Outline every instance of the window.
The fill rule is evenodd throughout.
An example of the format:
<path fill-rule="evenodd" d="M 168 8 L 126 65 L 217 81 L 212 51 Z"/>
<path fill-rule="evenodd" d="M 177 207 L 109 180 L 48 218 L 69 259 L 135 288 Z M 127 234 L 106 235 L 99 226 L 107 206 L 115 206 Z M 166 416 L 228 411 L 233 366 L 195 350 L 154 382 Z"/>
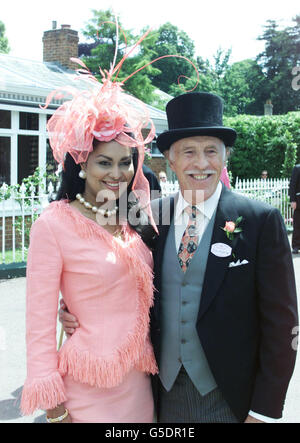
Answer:
<path fill-rule="evenodd" d="M 39 136 L 20 136 L 19 134 L 18 139 L 18 183 L 21 184 L 22 180 L 30 175 L 32 175 L 38 166 L 38 144 Z"/>
<path fill-rule="evenodd" d="M 39 128 L 39 114 L 37 113 L 32 113 L 20 112 L 19 117 L 19 128 L 25 130 L 38 130 Z"/>
<path fill-rule="evenodd" d="M 10 159 L 11 141 L 10 137 L 0 137 L 0 186 L 4 183 L 5 183 L 10 186 Z"/>
<path fill-rule="evenodd" d="M 53 156 L 53 152 L 50 146 L 49 139 L 47 139 L 47 143 L 46 162 L 46 166 L 48 173 L 52 174 L 56 172 L 58 165 Z"/>
<path fill-rule="evenodd" d="M 163 155 L 158 148 L 156 144 L 156 139 L 154 139 L 151 144 L 151 154 L 155 156 L 163 156 Z"/>
<path fill-rule="evenodd" d="M 11 111 L 1 110 L 0 111 L 0 128 L 9 129 L 11 129 Z"/>

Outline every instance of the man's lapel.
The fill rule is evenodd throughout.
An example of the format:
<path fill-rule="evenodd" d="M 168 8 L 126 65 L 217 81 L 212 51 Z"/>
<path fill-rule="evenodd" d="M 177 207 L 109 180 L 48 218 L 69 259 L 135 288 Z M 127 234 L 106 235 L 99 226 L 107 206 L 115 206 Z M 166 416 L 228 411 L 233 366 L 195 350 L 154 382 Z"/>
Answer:
<path fill-rule="evenodd" d="M 219 243 L 227 245 L 234 251 L 239 235 L 235 235 L 233 240 L 228 239 L 226 234 L 222 229 L 225 225 L 226 221 L 235 221 L 239 216 L 235 207 L 233 194 L 223 186 L 223 188 L 217 209 L 214 228 L 207 263 L 198 317 L 198 321 L 206 311 L 214 299 L 223 281 L 228 270 L 229 263 L 234 260 L 232 254 L 227 257 L 220 257 L 211 252 L 212 245 Z"/>

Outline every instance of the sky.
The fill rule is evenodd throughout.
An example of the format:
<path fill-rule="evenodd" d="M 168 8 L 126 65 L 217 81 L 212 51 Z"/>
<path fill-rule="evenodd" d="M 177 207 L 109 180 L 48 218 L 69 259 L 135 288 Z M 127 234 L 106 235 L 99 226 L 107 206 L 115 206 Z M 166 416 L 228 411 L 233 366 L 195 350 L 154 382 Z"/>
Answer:
<path fill-rule="evenodd" d="M 280 26 L 287 26 L 292 24 L 292 18 L 300 13 L 300 0 L 287 0 L 280 2 L 272 0 L 208 0 L 204 1 L 200 0 L 137 0 L 85 0 L 81 2 L 66 0 L 50 0 L 46 2 L 39 0 L 27 0 L 23 2 L 16 0 L 3 1 L 0 11 L 0 20 L 6 25 L 6 34 L 11 48 L 10 55 L 23 58 L 42 61 L 42 42 L 43 32 L 52 29 L 52 21 L 57 21 L 58 29 L 63 24 L 70 24 L 71 28 L 79 32 L 80 42 L 84 41 L 80 31 L 84 29 L 89 19 L 93 17 L 92 9 L 105 10 L 111 7 L 119 17 L 125 29 L 131 29 L 138 33 L 143 27 L 150 27 L 156 29 L 165 22 L 170 22 L 181 30 L 185 31 L 195 44 L 196 54 L 211 61 L 219 48 L 232 50 L 231 63 L 249 58 L 255 58 L 264 48 L 264 42 L 257 41 L 257 37 L 263 33 L 263 27 L 269 19 L 276 20 Z"/>

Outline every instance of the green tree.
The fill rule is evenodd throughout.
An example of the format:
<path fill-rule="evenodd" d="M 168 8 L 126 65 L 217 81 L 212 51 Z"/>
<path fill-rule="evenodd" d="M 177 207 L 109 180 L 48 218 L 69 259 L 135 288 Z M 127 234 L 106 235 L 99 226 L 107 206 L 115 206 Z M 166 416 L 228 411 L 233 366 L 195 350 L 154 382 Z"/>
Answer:
<path fill-rule="evenodd" d="M 214 61 L 212 65 L 208 60 L 204 60 L 200 57 L 197 58 L 197 62 L 200 76 L 200 81 L 197 90 L 201 91 L 205 91 L 218 94 L 222 96 L 222 88 L 221 86 L 224 78 L 230 66 L 229 61 L 231 54 L 231 49 L 227 50 L 219 48 L 216 53 L 213 57 Z"/>
<path fill-rule="evenodd" d="M 109 70 L 114 57 L 116 44 L 116 35 L 117 37 L 116 26 L 112 23 L 108 23 L 114 21 L 112 10 L 102 11 L 92 10 L 94 16 L 89 21 L 82 33 L 89 41 L 97 44 L 91 52 L 93 54 L 84 58 L 86 64 L 93 73 L 99 75 L 99 67 L 103 70 Z M 122 33 L 119 34 L 117 60 L 119 61 L 122 57 L 125 44 L 124 38 Z M 133 34 L 127 32 L 127 37 L 130 43 Z"/>
<path fill-rule="evenodd" d="M 300 112 L 291 112 L 285 115 L 261 116 L 240 115 L 233 117 L 224 117 L 224 125 L 235 129 L 238 135 L 233 152 L 229 160 L 229 169 L 233 173 L 234 181 L 237 176 L 241 178 L 258 178 L 262 169 L 267 169 L 270 177 L 280 177 L 283 173 L 283 165 L 289 163 L 289 168 L 293 161 L 289 151 L 293 151 L 295 146 L 298 146 L 298 153 L 297 162 L 299 162 L 300 156 Z"/>
<path fill-rule="evenodd" d="M 182 90 L 177 83 L 179 76 L 183 75 L 186 77 L 193 78 L 193 84 L 195 84 L 195 71 L 192 65 L 182 58 L 170 57 L 155 62 L 154 67 L 160 70 L 160 74 L 153 76 L 150 75 L 151 82 L 159 89 L 167 93 L 175 96 L 181 94 Z M 161 26 L 155 33 L 156 39 L 154 49 L 156 58 L 166 55 L 174 55 L 176 54 L 187 58 L 192 61 L 194 60 L 194 56 L 195 50 L 194 43 L 186 33 L 175 26 L 168 22 Z M 186 87 L 187 80 L 183 78 L 180 79 L 180 84 Z"/>
<path fill-rule="evenodd" d="M 219 48 L 213 58 L 214 58 L 215 63 L 214 64 L 214 69 L 217 79 L 220 80 L 224 77 L 226 73 L 229 68 L 229 62 L 232 50 L 231 49 L 225 50 L 221 48 Z"/>
<path fill-rule="evenodd" d="M 208 60 L 204 61 L 201 57 L 197 58 L 200 80 L 197 90 L 215 93 L 221 96 L 224 101 L 224 114 L 228 116 L 234 116 L 240 114 L 251 114 L 262 115 L 264 110 L 263 105 L 268 97 L 268 93 L 265 89 L 266 83 L 266 78 L 257 62 L 249 59 L 230 64 L 231 49 L 227 50 L 220 48 L 214 56 L 214 61 L 211 65 Z"/>
<path fill-rule="evenodd" d="M 9 53 L 10 49 L 8 40 L 6 36 L 5 35 L 5 26 L 3 22 L 1 20 L 0 22 L 0 53 L 5 53 L 5 54 Z"/>
<path fill-rule="evenodd" d="M 292 170 L 296 163 L 297 155 L 297 147 L 296 143 L 293 142 L 293 138 L 289 131 L 285 131 L 284 137 L 286 141 L 286 148 L 284 162 L 282 166 L 282 172 L 281 174 L 283 178 L 290 178 L 292 171 Z"/>
<path fill-rule="evenodd" d="M 292 73 L 292 69 L 300 63 L 300 16 L 294 17 L 294 26 L 290 26 L 280 30 L 278 24 L 273 20 L 268 20 L 263 35 L 257 38 L 265 42 L 265 49 L 262 53 L 258 55 L 257 60 L 261 67 L 267 79 L 266 90 L 269 96 L 272 101 L 274 114 L 282 114 L 300 109 L 300 95 L 291 86 L 293 78 Z"/>
<path fill-rule="evenodd" d="M 208 59 L 204 60 L 201 56 L 197 56 L 197 61 L 196 59 L 195 65 L 198 71 L 199 78 L 199 82 L 195 91 L 198 92 L 202 92 L 219 93 L 218 87 L 218 83 L 216 79 L 216 75 L 212 66 Z M 191 77 L 185 81 L 184 87 L 186 90 L 190 90 L 194 88 L 196 81 L 196 75 L 193 73 Z M 171 95 L 176 95 L 183 92 L 177 85 L 173 84 L 173 85 L 170 89 L 170 94 L 174 89 L 174 93 Z"/>
<path fill-rule="evenodd" d="M 204 60 L 201 56 L 197 56 L 196 65 L 198 70 L 199 78 L 199 82 L 196 91 L 201 92 L 208 92 L 217 94 L 222 96 L 222 91 L 221 86 L 225 74 L 229 68 L 229 61 L 231 50 L 224 51 L 220 47 L 214 57 L 214 63 L 211 63 L 208 59 Z M 186 89 L 191 89 L 195 84 L 195 78 L 187 80 L 185 85 Z"/>
<path fill-rule="evenodd" d="M 99 67 L 103 70 L 109 71 L 115 55 L 116 47 L 118 47 L 115 66 L 120 62 L 125 54 L 127 54 L 138 40 L 140 36 L 135 36 L 132 31 L 123 28 L 121 22 L 119 22 L 118 34 L 115 23 L 115 18 L 111 10 L 103 11 L 93 10 L 93 16 L 89 21 L 83 34 L 92 44 L 91 55 L 85 56 L 84 61 L 92 73 L 100 79 Z M 154 53 L 153 48 L 155 40 L 155 34 L 151 33 L 141 42 L 139 47 L 125 60 L 119 72 L 116 72 L 113 78 L 117 77 L 118 81 L 124 80 L 134 72 L 151 61 Z M 161 71 L 151 65 L 127 80 L 124 85 L 124 89 L 145 102 L 150 104 L 155 98 L 154 93 L 156 87 L 152 85 L 150 77 L 155 75 Z M 117 43 L 117 33 L 119 38 Z"/>
<path fill-rule="evenodd" d="M 197 64 L 199 75 L 199 84 L 197 89 L 198 91 L 209 92 L 217 92 L 218 88 L 218 86 L 216 80 L 216 75 L 213 68 L 210 63 L 208 59 L 204 60 L 201 56 L 197 56 Z"/>
<path fill-rule="evenodd" d="M 225 107 L 224 111 L 226 115 L 234 116 L 240 114 L 251 114 L 262 115 L 264 111 L 263 105 L 268 97 L 268 94 L 265 89 L 266 83 L 265 77 L 257 62 L 250 59 L 247 59 L 233 64 L 227 68 L 224 75 L 219 81 L 219 92 L 225 102 Z"/>

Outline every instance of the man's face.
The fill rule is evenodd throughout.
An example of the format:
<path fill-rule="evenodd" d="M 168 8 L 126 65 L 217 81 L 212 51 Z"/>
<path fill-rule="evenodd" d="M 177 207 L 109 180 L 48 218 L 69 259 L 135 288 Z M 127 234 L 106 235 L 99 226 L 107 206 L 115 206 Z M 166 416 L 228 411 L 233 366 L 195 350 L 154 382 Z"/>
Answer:
<path fill-rule="evenodd" d="M 166 174 L 162 172 L 162 173 L 159 174 L 159 180 L 163 182 L 166 182 L 167 180 Z"/>
<path fill-rule="evenodd" d="M 174 143 L 166 154 L 169 160 L 171 169 L 176 173 L 180 186 L 181 191 L 185 200 L 191 204 L 195 204 L 208 199 L 215 191 L 217 186 L 223 169 L 225 165 L 226 157 L 226 150 L 223 142 L 219 138 L 208 136 L 195 136 L 182 139 Z"/>

